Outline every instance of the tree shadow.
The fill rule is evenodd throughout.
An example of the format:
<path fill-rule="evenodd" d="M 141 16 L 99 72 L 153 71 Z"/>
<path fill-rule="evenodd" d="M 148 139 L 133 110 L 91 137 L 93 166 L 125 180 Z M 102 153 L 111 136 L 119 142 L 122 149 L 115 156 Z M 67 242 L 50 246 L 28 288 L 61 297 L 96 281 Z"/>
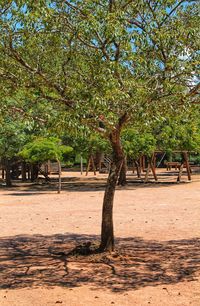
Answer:
<path fill-rule="evenodd" d="M 19 236 L 0 238 L 0 289 L 13 288 L 37 287 L 44 286 L 48 287 L 57 286 L 74 287 L 86 284 L 95 290 L 99 288 L 111 290 L 115 292 L 120 292 L 128 290 L 138 289 L 142 287 L 169 284 L 174 284 L 183 281 L 194 281 L 200 273 L 200 238 L 182 240 L 164 241 L 164 242 L 144 240 L 140 238 L 117 238 L 116 251 L 111 253 L 99 253 L 91 250 L 97 246 L 99 237 L 95 236 L 70 234 L 60 234 L 49 236 L 36 235 L 30 236 Z M 80 254 L 77 250 L 86 250 L 85 255 Z"/>
<path fill-rule="evenodd" d="M 58 188 L 57 180 L 52 180 L 51 183 L 31 183 L 33 184 L 27 183 L 22 183 L 18 182 L 18 185 L 14 185 L 9 189 L 1 186 L 0 189 L 8 190 L 10 192 L 4 195 L 9 195 L 16 196 L 30 196 L 44 194 L 48 194 L 52 192 L 57 192 Z M 102 178 L 98 179 L 94 178 L 85 178 L 85 180 L 81 180 L 78 178 L 77 179 L 65 178 L 62 181 L 62 192 L 94 192 L 105 191 L 106 183 L 106 178 Z M 182 181 L 178 183 L 175 181 L 156 181 L 151 179 L 150 178 L 148 182 L 144 183 L 144 181 L 140 179 L 133 179 L 130 175 L 127 179 L 127 184 L 124 186 L 117 186 L 116 189 L 119 190 L 134 190 L 140 188 L 145 188 L 152 187 L 156 188 L 163 187 L 168 187 L 172 185 L 177 186 L 181 184 L 186 184 L 191 182 L 186 181 Z"/>

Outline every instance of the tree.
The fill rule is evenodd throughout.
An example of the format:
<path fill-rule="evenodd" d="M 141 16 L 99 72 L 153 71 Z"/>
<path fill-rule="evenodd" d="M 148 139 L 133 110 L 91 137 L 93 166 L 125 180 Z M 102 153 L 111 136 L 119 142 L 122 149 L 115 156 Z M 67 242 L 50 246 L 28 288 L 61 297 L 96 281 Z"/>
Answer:
<path fill-rule="evenodd" d="M 40 165 L 45 162 L 49 160 L 56 160 L 58 164 L 59 175 L 59 179 L 58 192 L 59 194 L 61 191 L 61 161 L 65 159 L 69 158 L 69 154 L 74 150 L 70 147 L 61 145 L 60 140 L 55 138 L 50 137 L 52 138 L 39 138 L 35 139 L 31 142 L 27 143 L 24 147 L 19 153 L 18 155 L 27 161 L 33 164 L 38 163 Z"/>
<path fill-rule="evenodd" d="M 125 153 L 126 153 L 127 158 L 133 159 L 132 160 L 136 166 L 138 178 L 139 177 L 141 176 L 141 170 L 138 161 L 138 159 L 144 155 L 146 155 L 149 160 L 151 159 L 153 153 L 155 152 L 156 148 L 156 140 L 155 136 L 151 133 L 151 130 L 147 130 L 142 132 L 138 129 L 128 128 L 130 129 L 125 129 L 123 133 L 122 134 L 122 141 Z"/>
<path fill-rule="evenodd" d="M 16 157 L 18 152 L 25 142 L 26 140 L 26 136 L 23 123 L 18 121 L 13 122 L 12 119 L 4 114 L 1 119 L 0 122 L 0 153 L 2 164 L 4 165 L 6 173 L 5 177 L 6 181 L 6 185 L 7 187 L 11 187 L 12 186 L 11 177 L 11 162 L 14 157 Z"/>
<path fill-rule="evenodd" d="M 97 3 L 91 0 L 83 1 L 76 0 L 70 1 L 47 1 L 43 0 L 35 5 L 33 1 L 20 2 L 14 1 L 9 5 L 3 5 L 3 13 L 1 19 L 1 52 L 3 60 L 1 64 L 1 76 L 4 81 L 2 89 L 8 88 L 13 95 L 13 87 L 26 89 L 34 99 L 44 99 L 64 112 L 66 116 L 68 123 L 74 121 L 79 124 L 85 125 L 102 134 L 110 143 L 113 153 L 113 161 L 105 192 L 103 204 L 101 239 L 100 250 L 112 250 L 114 246 L 113 215 L 113 203 L 116 184 L 124 163 L 124 153 L 121 141 L 121 132 L 126 124 L 138 122 L 148 124 L 156 117 L 170 115 L 184 110 L 188 103 L 196 101 L 195 96 L 199 89 L 200 83 L 194 83 L 194 74 L 196 70 L 199 54 L 196 40 L 198 12 L 196 1 L 163 0 L 158 2 L 141 0 L 135 1 L 129 1 L 101 0 Z M 103 114 L 103 128 L 99 126 L 99 118 Z"/>
<path fill-rule="evenodd" d="M 174 116 L 174 118 L 164 118 L 159 122 L 157 124 L 153 129 L 153 133 L 156 134 L 157 142 L 157 148 L 160 150 L 164 150 L 168 152 L 177 151 L 175 150 L 184 151 L 188 151 L 196 153 L 200 153 L 200 130 L 199 109 L 198 105 L 188 108 L 187 112 L 182 113 L 178 116 Z"/>
<path fill-rule="evenodd" d="M 44 104 L 37 103 L 36 102 L 32 108 L 29 107 L 29 99 L 27 94 L 23 91 L 21 89 L 17 91 L 12 95 L 8 94 L 7 89 L 0 91 L 1 96 L 0 113 L 0 156 L 2 160 L 3 165 L 6 171 L 6 184 L 8 188 L 12 184 L 11 180 L 15 166 L 16 164 L 18 169 L 19 162 L 19 158 L 17 155 L 24 145 L 29 141 L 31 137 L 35 136 L 44 135 L 48 135 L 48 117 L 45 115 L 41 116 L 41 109 L 44 109 Z M 49 110 L 46 107 L 45 110 Z M 23 177 L 23 170 L 22 175 Z"/>

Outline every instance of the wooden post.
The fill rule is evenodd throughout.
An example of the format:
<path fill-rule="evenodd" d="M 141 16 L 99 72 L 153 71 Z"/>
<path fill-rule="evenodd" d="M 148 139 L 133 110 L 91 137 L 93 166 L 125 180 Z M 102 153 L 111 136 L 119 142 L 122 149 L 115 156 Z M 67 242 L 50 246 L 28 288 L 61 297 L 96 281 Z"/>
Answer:
<path fill-rule="evenodd" d="M 177 180 L 177 182 L 180 182 L 181 181 L 181 177 L 183 172 L 184 163 L 182 162 L 180 166 L 178 175 Z"/>
<path fill-rule="evenodd" d="M 143 156 L 140 156 L 139 161 L 139 165 L 141 170 L 144 171 L 143 164 Z"/>
<path fill-rule="evenodd" d="M 59 160 L 57 160 L 58 166 L 58 172 L 59 176 L 58 185 L 58 192 L 60 195 L 61 191 L 61 164 Z"/>
<path fill-rule="evenodd" d="M 142 157 L 142 169 L 143 173 L 146 167 L 146 158 L 144 154 Z"/>
<path fill-rule="evenodd" d="M 83 173 L 83 159 L 81 155 L 80 160 L 81 172 L 81 176 Z"/>

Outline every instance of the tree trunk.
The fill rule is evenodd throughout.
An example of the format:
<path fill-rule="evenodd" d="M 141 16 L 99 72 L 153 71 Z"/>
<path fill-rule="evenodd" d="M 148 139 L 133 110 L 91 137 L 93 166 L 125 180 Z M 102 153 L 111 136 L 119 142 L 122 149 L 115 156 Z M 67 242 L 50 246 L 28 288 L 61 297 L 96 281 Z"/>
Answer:
<path fill-rule="evenodd" d="M 5 169 L 3 167 L 2 172 L 2 178 L 4 181 L 5 175 Z"/>
<path fill-rule="evenodd" d="M 102 217 L 101 238 L 100 251 L 110 251 L 114 250 L 114 239 L 113 216 L 113 204 L 115 191 L 117 182 L 121 169 L 124 159 L 124 155 L 121 144 L 120 139 L 120 130 L 114 130 L 110 135 L 110 142 L 112 146 L 113 152 L 113 162 L 109 174 L 107 181 L 107 184 L 104 196 L 103 205 Z"/>
<path fill-rule="evenodd" d="M 125 156 L 123 162 L 119 176 L 118 183 L 118 185 L 125 186 L 127 183 L 126 177 L 127 167 L 127 161 Z"/>
<path fill-rule="evenodd" d="M 187 152 L 183 152 L 183 154 L 185 162 L 186 170 L 187 170 L 188 180 L 192 181 L 191 180 L 191 170 L 188 157 L 188 153 Z"/>
<path fill-rule="evenodd" d="M 37 164 L 31 164 L 31 181 L 33 182 L 38 178 L 39 170 L 39 165 Z"/>
<path fill-rule="evenodd" d="M 182 159 L 181 164 L 179 170 L 178 177 L 177 178 L 177 182 L 180 182 L 181 180 L 182 175 L 184 166 L 184 155 L 185 154 L 181 153 Z"/>
<path fill-rule="evenodd" d="M 28 164 L 28 180 L 30 180 L 31 176 L 30 164 Z"/>
<path fill-rule="evenodd" d="M 148 165 L 146 171 L 144 182 L 147 183 L 149 178 L 149 174 L 151 169 L 150 161 L 148 161 Z"/>
<path fill-rule="evenodd" d="M 10 160 L 8 159 L 5 160 L 5 164 L 6 176 L 5 175 L 6 183 L 6 187 L 10 187 L 12 186 L 11 177 L 11 169 Z"/>
<path fill-rule="evenodd" d="M 91 161 L 91 156 L 90 154 L 87 162 L 86 172 L 86 176 L 87 176 L 90 169 Z"/>
<path fill-rule="evenodd" d="M 22 182 L 25 182 L 26 180 L 26 162 L 23 161 L 21 165 L 21 172 L 22 178 Z"/>
<path fill-rule="evenodd" d="M 136 169 L 138 178 L 142 179 L 141 178 L 141 169 L 140 164 L 136 159 L 135 161 Z"/>

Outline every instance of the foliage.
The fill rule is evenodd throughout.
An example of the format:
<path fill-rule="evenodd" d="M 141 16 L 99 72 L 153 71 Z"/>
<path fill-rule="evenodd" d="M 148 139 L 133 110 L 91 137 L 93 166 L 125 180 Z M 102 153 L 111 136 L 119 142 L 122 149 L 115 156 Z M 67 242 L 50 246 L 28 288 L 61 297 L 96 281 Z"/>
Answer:
<path fill-rule="evenodd" d="M 155 150 L 156 148 L 156 140 L 152 134 L 148 132 L 141 134 L 138 130 L 134 129 L 128 129 L 123 132 L 122 137 L 122 141 L 125 152 L 126 153 L 128 157 L 130 157 L 134 159 L 138 159 L 140 155 L 146 155 L 150 157 Z"/>
<path fill-rule="evenodd" d="M 77 0 L 69 1 L 38 1 L 36 6 L 33 1 L 20 1 L 2 2 L 0 25 L 1 34 L 0 53 L 2 59 L 0 69 L 1 78 L 0 87 L 5 94 L 13 96 L 20 90 L 22 95 L 28 95 L 30 109 L 34 108 L 36 100 L 43 108 L 43 113 L 50 103 L 55 112 L 60 111 L 61 117 L 67 125 L 72 126 L 86 125 L 93 130 L 97 130 L 99 126 L 99 115 L 103 114 L 105 118 L 105 132 L 109 133 L 115 126 L 122 115 L 126 112 L 131 122 L 139 121 L 143 124 L 155 119 L 161 114 L 177 113 L 184 110 L 184 106 L 193 101 L 197 79 L 193 80 L 197 70 L 199 58 L 198 45 L 198 4 L 194 1 L 163 0 L 158 2 L 152 1 L 107 1 L 101 0 L 97 2 L 92 0 L 82 1 Z"/>
<path fill-rule="evenodd" d="M 19 151 L 26 141 L 27 137 L 26 132 L 25 133 L 23 122 L 17 121 L 14 122 L 11 117 L 5 117 L 5 116 L 1 118 L 0 123 L 0 156 L 9 159 L 15 156 Z"/>
<path fill-rule="evenodd" d="M 77 154 L 81 154 L 83 158 L 88 158 L 89 154 L 102 153 L 110 153 L 111 150 L 108 141 L 100 136 L 99 134 L 95 133 L 87 133 L 87 132 L 83 134 L 69 134 L 64 136 L 63 139 L 63 143 L 64 143 L 73 147 L 74 151 Z"/>
<path fill-rule="evenodd" d="M 19 156 L 26 160 L 27 161 L 33 163 L 42 163 L 47 161 L 48 160 L 65 160 L 69 159 L 70 153 L 74 150 L 70 147 L 61 145 L 60 140 L 55 138 L 50 137 L 52 138 L 42 138 L 34 139 L 33 141 L 26 144 L 19 154 Z"/>
<path fill-rule="evenodd" d="M 157 145 L 158 149 L 165 150 L 169 152 L 175 150 L 188 151 L 192 151 L 196 153 L 200 153 L 200 130 L 199 109 L 192 108 L 189 113 L 190 114 L 186 113 L 178 117 L 170 118 L 165 118 L 159 125 L 158 122 L 153 132 L 156 133 Z"/>

